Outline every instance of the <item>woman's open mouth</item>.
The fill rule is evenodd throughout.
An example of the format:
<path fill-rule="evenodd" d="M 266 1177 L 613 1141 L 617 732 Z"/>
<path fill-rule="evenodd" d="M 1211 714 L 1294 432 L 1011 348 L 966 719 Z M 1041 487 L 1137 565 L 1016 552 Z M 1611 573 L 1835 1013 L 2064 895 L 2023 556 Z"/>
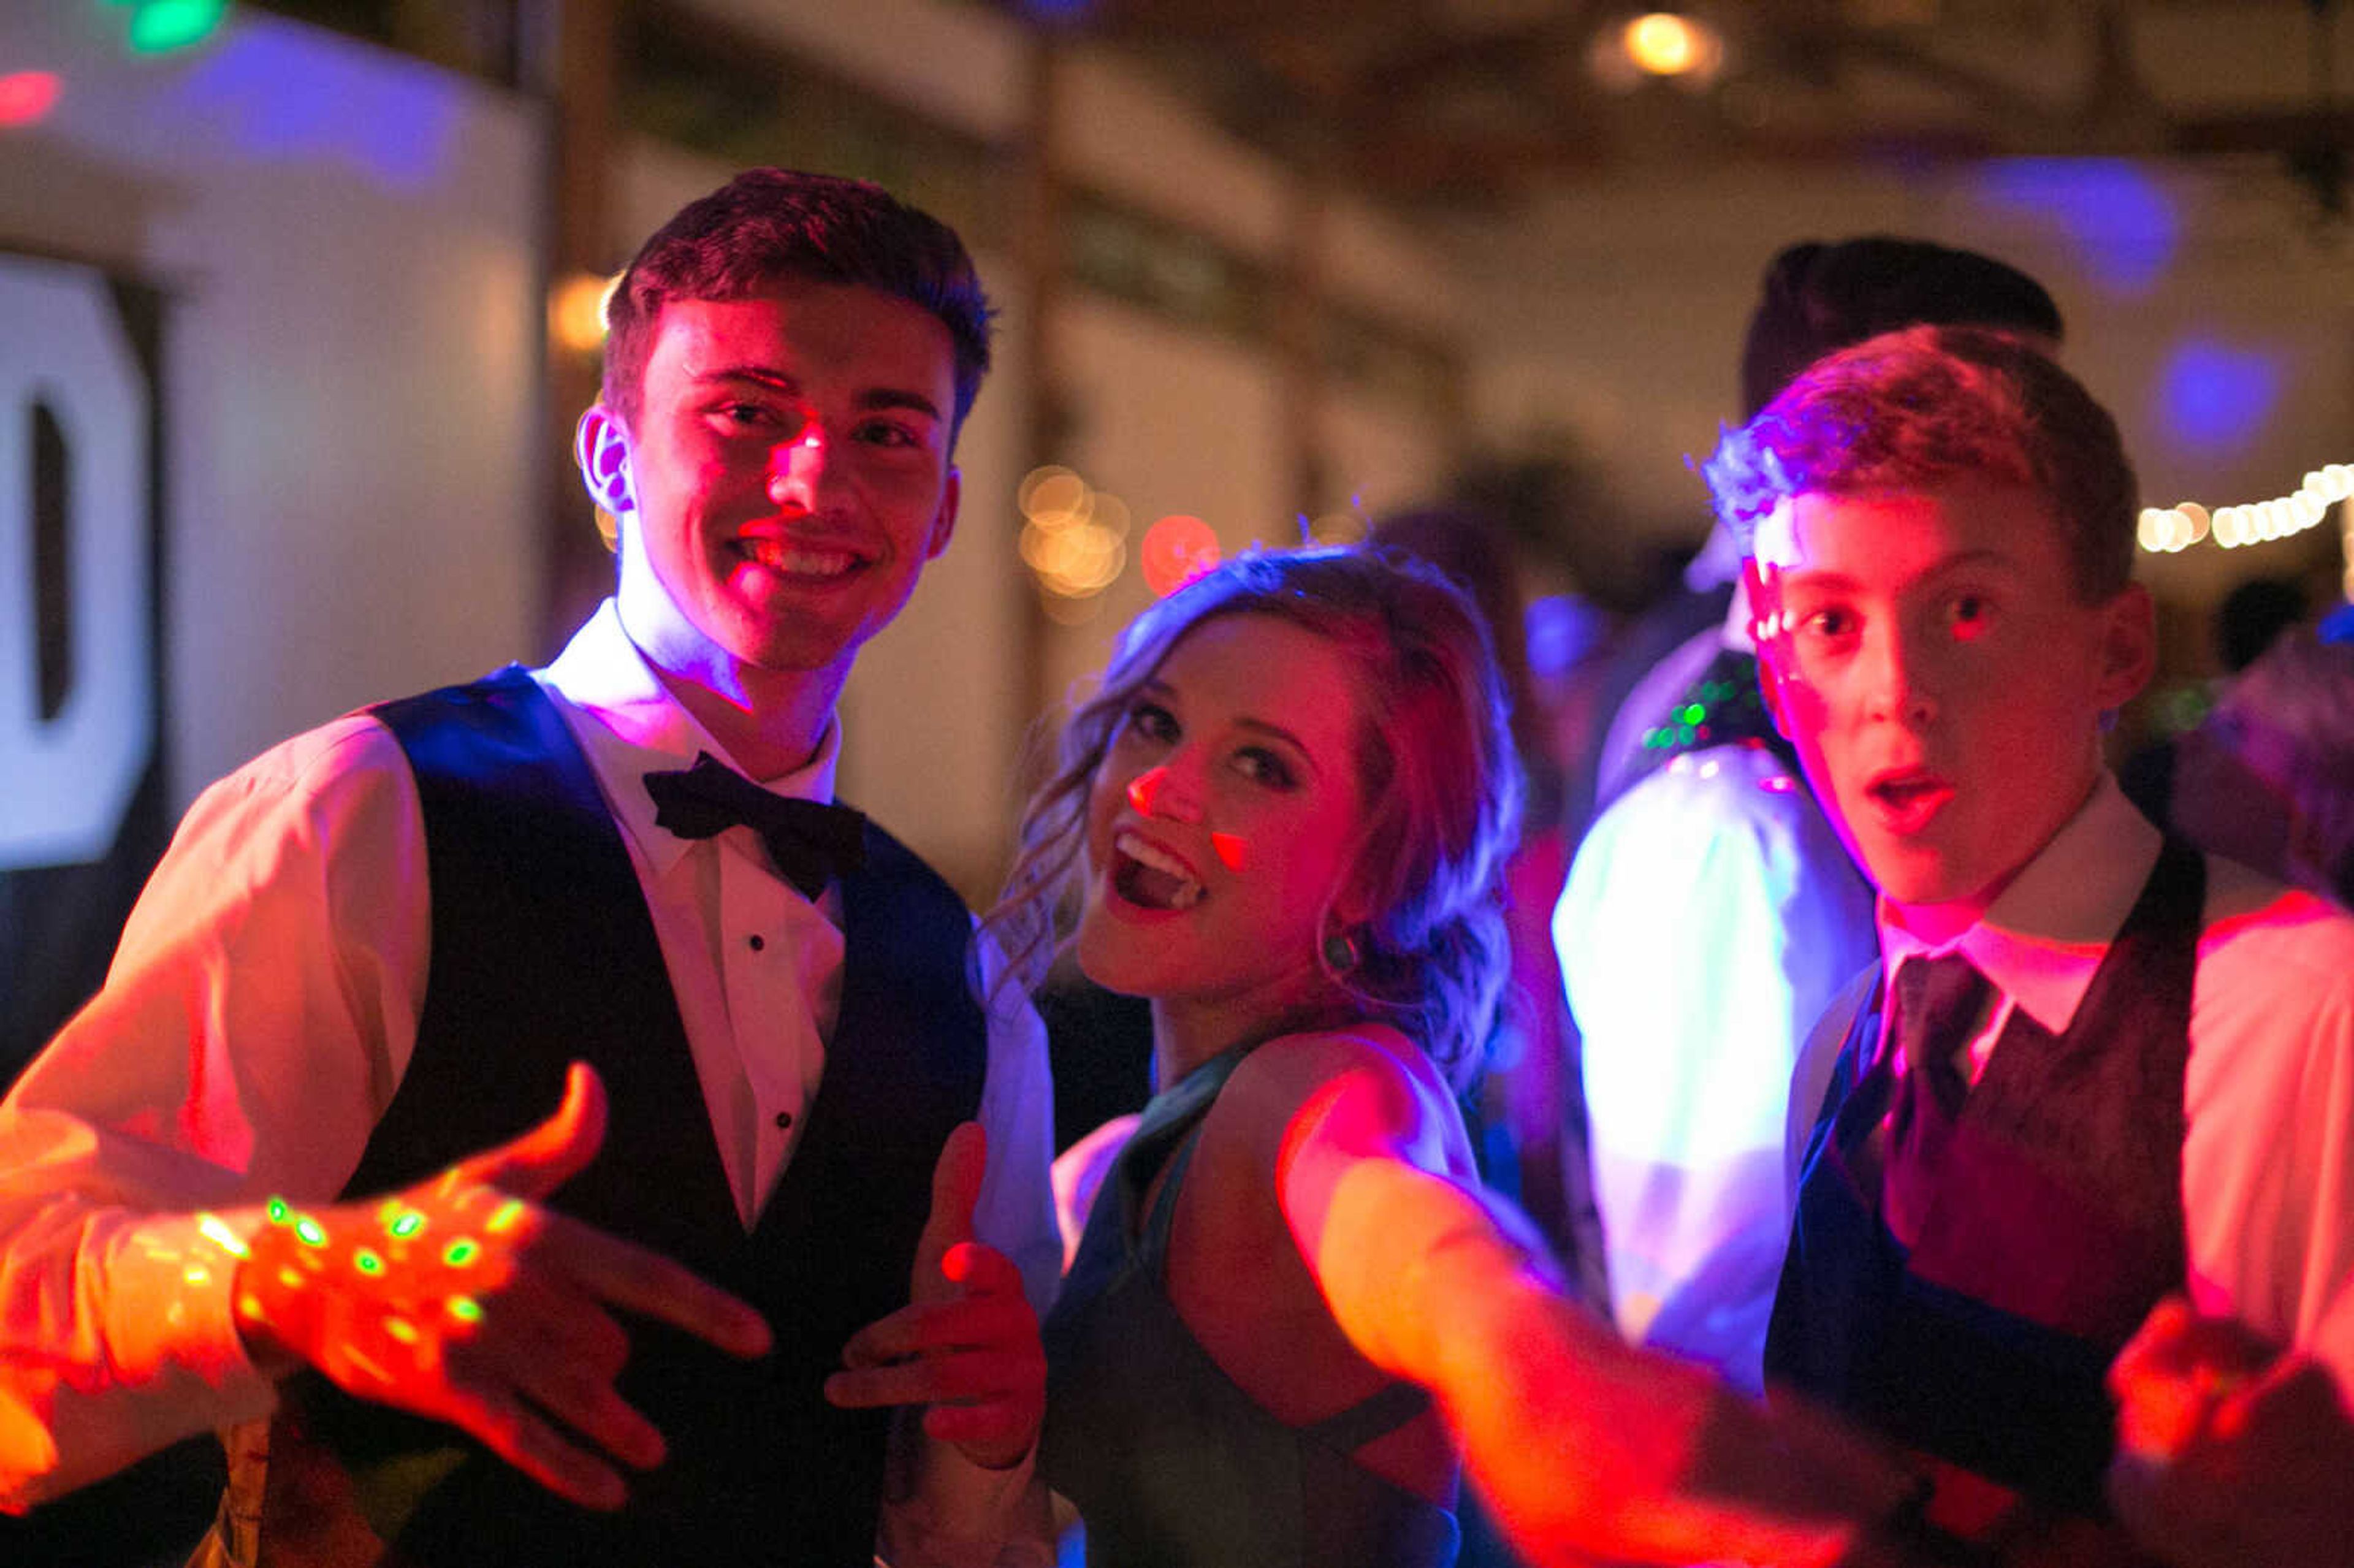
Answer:
<path fill-rule="evenodd" d="M 1205 889 L 1182 860 L 1125 828 L 1114 835 L 1109 879 L 1114 891 L 1125 901 L 1146 909 L 1166 912 L 1187 910 L 1203 900 Z"/>

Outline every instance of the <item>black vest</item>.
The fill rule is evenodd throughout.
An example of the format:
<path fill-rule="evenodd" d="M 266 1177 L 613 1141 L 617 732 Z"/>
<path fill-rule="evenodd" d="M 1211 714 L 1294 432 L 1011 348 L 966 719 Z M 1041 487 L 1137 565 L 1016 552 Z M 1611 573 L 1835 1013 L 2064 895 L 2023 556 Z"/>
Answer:
<path fill-rule="evenodd" d="M 1871 1061 L 1879 1043 L 1879 1001 L 1862 1010 L 1850 1033 L 1806 1160 L 1796 1222 L 1768 1333 L 1766 1374 L 1850 1414 L 1912 1449 L 1993 1481 L 2046 1511 L 2100 1513 L 2100 1483 L 2114 1445 L 2112 1404 L 2103 1384 L 2106 1367 L 2158 1299 L 2183 1287 L 2188 1268 L 2180 1181 L 2187 1031 L 2206 876 L 2199 854 L 2169 840 L 2065 1033 L 2056 1038 L 2015 1007 L 1984 1073 L 1964 1101 L 1931 1208 L 1909 1252 L 1882 1222 L 1878 1189 L 1857 1176 L 1857 1155 L 1887 1110 L 1893 1085 L 1889 1060 Z"/>
<path fill-rule="evenodd" d="M 838 1021 L 800 1143 L 750 1234 L 738 1219 L 642 887 L 587 762 L 555 706 L 525 672 L 514 666 L 482 680 L 376 709 L 408 754 L 422 803 L 431 888 L 432 953 L 415 1056 L 346 1190 L 355 1198 L 407 1185 L 542 1120 L 558 1101 L 568 1060 L 590 1061 L 607 1086 L 611 1116 L 601 1152 L 551 1206 L 666 1255 L 760 1308 L 776 1331 L 774 1353 L 747 1364 L 660 1325 L 627 1319 L 633 1351 L 618 1387 L 666 1436 L 670 1457 L 654 1473 L 631 1475 L 628 1509 L 607 1516 L 564 1502 L 449 1428 L 355 1401 L 309 1376 L 291 1405 L 305 1437 L 333 1448 L 354 1478 L 356 1507 L 401 1563 L 512 1568 L 544 1563 L 607 1565 L 868 1564 L 878 1515 L 887 1413 L 836 1411 L 820 1391 L 852 1333 L 904 1305 L 938 1153 L 953 1126 L 977 1114 L 986 1064 L 986 1024 L 966 980 L 970 917 L 955 893 L 901 844 L 869 825 L 866 869 L 841 881 L 846 959 Z"/>

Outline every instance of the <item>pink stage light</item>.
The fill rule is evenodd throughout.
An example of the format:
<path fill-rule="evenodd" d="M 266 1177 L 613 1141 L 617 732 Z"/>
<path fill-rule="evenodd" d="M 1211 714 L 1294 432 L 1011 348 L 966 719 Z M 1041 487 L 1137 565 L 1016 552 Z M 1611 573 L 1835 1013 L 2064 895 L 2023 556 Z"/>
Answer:
<path fill-rule="evenodd" d="M 0 129 L 22 128 L 37 123 L 50 112 L 62 95 L 63 81 L 57 72 L 45 70 L 24 70 L 0 76 Z"/>
<path fill-rule="evenodd" d="M 1149 527 L 1142 541 L 1141 567 L 1147 585 L 1155 596 L 1164 598 L 1187 582 L 1217 565 L 1222 555 L 1215 533 L 1202 518 L 1184 514 L 1169 514 L 1159 519 Z"/>

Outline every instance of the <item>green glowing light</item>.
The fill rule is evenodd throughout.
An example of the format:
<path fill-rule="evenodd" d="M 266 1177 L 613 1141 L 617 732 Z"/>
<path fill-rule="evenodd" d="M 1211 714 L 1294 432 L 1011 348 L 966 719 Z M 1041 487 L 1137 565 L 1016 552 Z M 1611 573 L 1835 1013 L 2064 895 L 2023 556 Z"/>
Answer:
<path fill-rule="evenodd" d="M 270 1223 L 282 1225 L 292 1223 L 292 1212 L 289 1204 L 281 1198 L 273 1196 L 267 1203 L 267 1214 Z"/>
<path fill-rule="evenodd" d="M 382 1258 L 372 1250 L 362 1248 L 356 1251 L 354 1256 L 354 1265 L 362 1272 L 372 1276 L 383 1274 L 386 1266 Z"/>
<path fill-rule="evenodd" d="M 485 1230 L 493 1234 L 502 1233 L 514 1225 L 525 1213 L 527 1206 L 521 1199 L 510 1199 L 497 1209 L 485 1224 Z"/>
<path fill-rule="evenodd" d="M 421 1213 L 413 1209 L 406 1211 L 391 1223 L 388 1228 L 393 1236 L 404 1239 L 416 1234 L 423 1229 L 426 1224 L 426 1216 Z"/>
<path fill-rule="evenodd" d="M 461 1321 L 470 1322 L 479 1321 L 482 1316 L 482 1309 L 479 1303 L 471 1297 L 461 1296 L 451 1298 L 446 1308 L 451 1316 Z"/>
<path fill-rule="evenodd" d="M 323 1247 L 328 1239 L 324 1230 L 316 1220 L 305 1213 L 296 1217 L 293 1223 L 293 1229 L 298 1240 L 306 1245 L 313 1247 Z"/>
<path fill-rule="evenodd" d="M 1706 710 L 1701 704 L 1695 703 L 1685 706 L 1681 713 L 1682 723 L 1697 726 L 1706 717 Z"/>
<path fill-rule="evenodd" d="M 445 1264 L 452 1267 L 462 1267 L 468 1266 L 480 1255 L 480 1245 L 472 1238 L 460 1238 L 448 1247 L 442 1256 Z"/>
<path fill-rule="evenodd" d="M 228 0 L 142 0 L 129 25 L 128 40 L 133 52 L 143 54 L 164 53 L 198 44 L 217 29 L 228 8 Z"/>

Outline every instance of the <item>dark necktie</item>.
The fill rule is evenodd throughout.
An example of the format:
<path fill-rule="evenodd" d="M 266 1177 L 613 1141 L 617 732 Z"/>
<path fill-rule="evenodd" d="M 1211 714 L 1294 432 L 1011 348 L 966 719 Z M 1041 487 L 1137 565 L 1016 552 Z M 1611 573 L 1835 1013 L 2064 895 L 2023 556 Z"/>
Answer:
<path fill-rule="evenodd" d="M 864 817 L 851 808 L 780 796 L 761 788 L 704 752 L 689 770 L 651 772 L 644 776 L 645 787 L 658 808 L 656 824 L 684 839 L 707 839 L 737 824 L 749 826 L 761 836 L 776 870 L 812 901 L 834 876 L 862 868 L 864 863 Z"/>
<path fill-rule="evenodd" d="M 1984 1015 L 1993 987 L 1963 956 L 1949 955 L 1931 959 L 1914 958 L 1899 967 L 1893 985 L 1893 1043 L 1902 1049 L 1906 1069 L 1892 1097 L 1882 1180 L 1882 1216 L 1891 1232 L 1909 1247 L 1916 1241 L 1939 1186 L 1947 1149 L 1967 1092 L 1967 1083 L 1955 1058 Z"/>

